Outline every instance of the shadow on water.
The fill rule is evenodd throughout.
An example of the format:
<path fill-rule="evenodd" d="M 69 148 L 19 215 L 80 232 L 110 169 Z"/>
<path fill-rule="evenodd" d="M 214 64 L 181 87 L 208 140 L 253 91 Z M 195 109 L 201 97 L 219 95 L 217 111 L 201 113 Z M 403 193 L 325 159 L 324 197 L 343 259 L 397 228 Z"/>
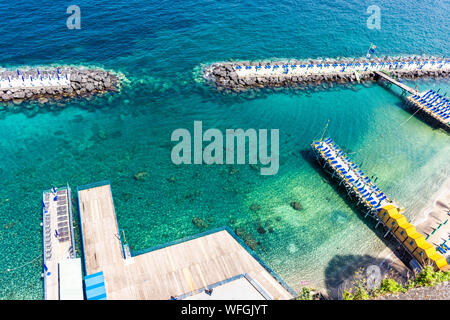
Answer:
<path fill-rule="evenodd" d="M 378 236 L 385 246 L 392 250 L 397 258 L 401 260 L 407 267 L 411 258 L 410 254 L 397 242 L 397 240 L 390 234 L 384 238 L 386 231 L 381 226 L 376 227 L 376 221 L 370 217 L 364 218 L 364 214 L 356 204 L 356 202 L 349 197 L 344 186 L 339 186 L 337 180 L 333 180 L 323 169 L 316 160 L 312 151 L 310 150 L 301 150 L 300 153 L 304 160 L 319 174 L 320 178 L 331 186 L 334 190 L 337 193 L 342 197 L 346 204 L 368 228 Z M 341 268 L 350 268 L 354 265 L 356 265 L 355 261 L 346 258 L 339 260 L 342 265 Z M 363 259 L 368 261 L 373 258 L 374 262 L 369 264 L 375 264 L 379 265 L 384 261 L 380 260 L 377 264 L 376 257 L 368 256 Z M 387 268 L 390 264 L 390 261 L 386 260 L 384 264 Z M 327 285 L 329 291 L 331 287 Z M 332 279 L 337 278 L 333 276 Z"/>
<path fill-rule="evenodd" d="M 362 278 L 367 280 L 369 272 L 368 266 L 376 266 L 380 267 L 380 279 L 386 276 L 392 277 L 401 281 L 406 277 L 402 275 L 401 270 L 391 266 L 388 272 L 386 266 L 391 264 L 393 261 L 380 259 L 369 255 L 335 255 L 325 269 L 325 283 L 329 298 L 334 299 L 342 299 L 342 295 L 345 290 L 353 287 L 355 279 L 355 274 L 360 271 L 362 271 Z"/>

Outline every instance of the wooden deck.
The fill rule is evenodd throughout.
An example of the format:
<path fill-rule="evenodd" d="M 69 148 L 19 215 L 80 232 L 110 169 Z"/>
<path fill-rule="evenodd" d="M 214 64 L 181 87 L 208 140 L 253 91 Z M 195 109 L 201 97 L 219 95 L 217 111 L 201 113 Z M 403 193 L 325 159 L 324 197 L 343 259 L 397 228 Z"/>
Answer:
<path fill-rule="evenodd" d="M 107 299 L 168 299 L 203 288 L 209 285 L 238 275 L 247 273 L 254 280 L 275 299 L 289 299 L 294 298 L 271 274 L 238 243 L 228 231 L 224 230 L 142 254 L 126 260 L 123 257 L 122 245 L 119 239 L 118 230 L 110 186 L 106 185 L 78 191 L 83 238 L 83 245 L 85 257 L 86 273 L 92 274 L 103 270 Z"/>
<path fill-rule="evenodd" d="M 396 80 L 389 76 L 385 73 L 380 71 L 375 71 L 375 74 L 394 84 L 404 90 L 410 93 L 411 94 L 417 94 L 417 91 L 406 85 Z"/>

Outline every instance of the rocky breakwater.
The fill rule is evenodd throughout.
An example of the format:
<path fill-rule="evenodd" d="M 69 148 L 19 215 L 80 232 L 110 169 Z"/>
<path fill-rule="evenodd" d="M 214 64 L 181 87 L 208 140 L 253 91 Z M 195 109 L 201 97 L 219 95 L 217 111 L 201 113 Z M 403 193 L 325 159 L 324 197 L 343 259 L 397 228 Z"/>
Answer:
<path fill-rule="evenodd" d="M 56 101 L 73 98 L 84 98 L 112 91 L 118 91 L 120 84 L 120 77 L 111 72 L 95 68 L 65 67 L 61 68 L 41 68 L 11 71 L 12 70 L 0 70 L 0 103 L 19 105 L 26 101 L 36 101 L 41 104 L 45 104 L 50 101 Z"/>
<path fill-rule="evenodd" d="M 411 56 L 407 57 L 395 58 L 387 57 L 368 60 L 363 58 L 357 59 L 344 59 L 335 60 L 331 59 L 302 61 L 298 60 L 274 61 L 243 61 L 215 63 L 203 68 L 203 77 L 216 86 L 219 91 L 232 92 L 238 92 L 254 88 L 294 87 L 336 83 L 340 84 L 356 82 L 373 81 L 377 79 L 375 71 L 383 71 L 395 76 L 410 79 L 426 77 L 442 78 L 450 76 L 450 61 L 444 58 Z"/>

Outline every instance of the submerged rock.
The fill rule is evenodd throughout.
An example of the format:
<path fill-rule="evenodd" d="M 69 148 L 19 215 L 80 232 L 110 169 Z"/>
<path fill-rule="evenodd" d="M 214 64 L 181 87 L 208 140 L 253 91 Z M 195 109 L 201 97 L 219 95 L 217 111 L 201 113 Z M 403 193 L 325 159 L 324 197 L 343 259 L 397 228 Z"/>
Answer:
<path fill-rule="evenodd" d="M 145 181 L 147 177 L 148 173 L 147 171 L 141 171 L 143 172 L 139 172 L 134 175 L 134 179 L 137 181 Z"/>
<path fill-rule="evenodd" d="M 175 176 L 170 176 L 172 177 L 167 178 L 167 181 L 173 183 L 177 180 L 176 179 Z"/>
<path fill-rule="evenodd" d="M 208 223 L 201 218 L 199 217 L 193 217 L 192 222 L 195 226 L 201 229 L 207 229 L 209 225 L 208 224 Z"/>
<path fill-rule="evenodd" d="M 266 232 L 267 231 L 263 228 L 265 227 L 260 226 L 257 228 L 257 232 L 260 234 L 265 234 Z"/>
<path fill-rule="evenodd" d="M 301 206 L 300 202 L 294 201 L 290 203 L 291 207 L 294 209 L 299 211 L 303 209 L 302 204 Z"/>
<path fill-rule="evenodd" d="M 107 139 L 107 135 L 105 131 L 103 130 L 99 130 L 98 135 L 99 138 L 103 140 Z"/>
<path fill-rule="evenodd" d="M 250 207 L 250 210 L 254 211 L 252 212 L 256 212 L 260 210 L 261 210 L 261 206 L 260 205 L 255 203 L 256 204 L 252 204 Z"/>
<path fill-rule="evenodd" d="M 253 250 L 256 250 L 260 242 L 257 241 L 251 234 L 247 232 L 242 228 L 239 227 L 235 229 L 235 231 L 236 235 L 242 239 L 246 244 L 248 246 Z"/>

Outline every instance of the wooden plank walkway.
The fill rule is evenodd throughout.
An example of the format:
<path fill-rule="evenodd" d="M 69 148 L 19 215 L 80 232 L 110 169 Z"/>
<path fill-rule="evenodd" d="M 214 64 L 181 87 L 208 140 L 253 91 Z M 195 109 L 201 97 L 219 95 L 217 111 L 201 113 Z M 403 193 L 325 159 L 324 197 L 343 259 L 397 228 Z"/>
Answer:
<path fill-rule="evenodd" d="M 224 230 L 142 254 L 126 260 L 123 255 L 112 197 L 110 185 L 106 185 L 88 189 L 80 190 L 78 194 L 83 237 L 83 245 L 87 275 L 102 271 L 104 276 L 107 299 L 168 299 L 197 290 L 240 274 L 247 274 L 251 277 L 275 299 L 289 299 L 294 298 L 271 274 L 236 241 L 230 233 Z"/>
<path fill-rule="evenodd" d="M 385 73 L 380 71 L 375 71 L 374 73 L 388 81 L 396 85 L 402 89 L 410 93 L 411 94 L 416 94 L 417 92 L 417 91 L 406 85 L 396 80 L 389 76 Z"/>

